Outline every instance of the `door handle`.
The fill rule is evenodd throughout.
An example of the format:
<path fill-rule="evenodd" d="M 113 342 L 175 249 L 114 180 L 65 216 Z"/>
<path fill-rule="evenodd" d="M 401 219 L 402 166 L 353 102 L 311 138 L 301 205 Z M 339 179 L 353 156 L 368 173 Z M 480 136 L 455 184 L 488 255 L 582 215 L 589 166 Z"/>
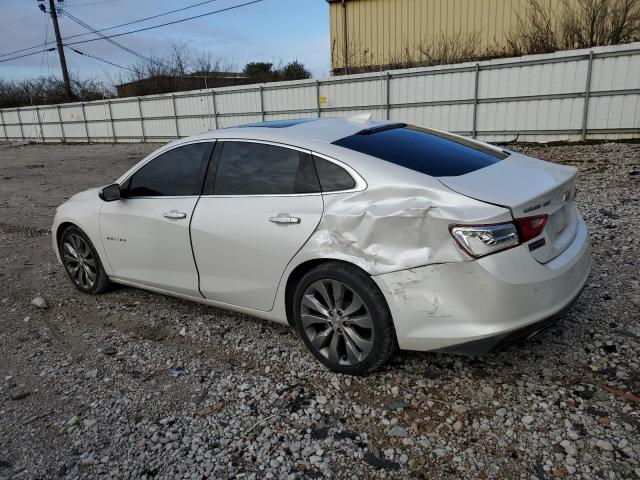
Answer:
<path fill-rule="evenodd" d="M 171 210 L 171 211 L 163 213 L 163 217 L 173 220 L 185 219 L 188 215 L 184 212 L 182 212 L 175 210 Z"/>
<path fill-rule="evenodd" d="M 287 214 L 279 214 L 276 216 L 268 218 L 270 222 L 278 224 L 300 224 L 302 220 L 298 217 L 293 217 Z"/>

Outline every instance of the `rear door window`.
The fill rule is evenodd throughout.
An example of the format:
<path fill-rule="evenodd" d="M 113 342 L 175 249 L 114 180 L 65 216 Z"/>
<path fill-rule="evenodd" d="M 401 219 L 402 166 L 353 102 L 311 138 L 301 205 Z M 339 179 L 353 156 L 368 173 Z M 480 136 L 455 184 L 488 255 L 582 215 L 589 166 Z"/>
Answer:
<path fill-rule="evenodd" d="M 401 124 L 366 130 L 358 133 L 335 141 L 334 144 L 372 156 L 434 177 L 463 175 L 493 164 L 505 158 L 509 154 L 490 149 L 447 134 L 417 127 Z"/>
<path fill-rule="evenodd" d="M 348 190 L 355 187 L 355 182 L 351 175 L 342 167 L 330 161 L 314 156 L 314 161 L 321 187 L 323 192 L 332 192 Z"/>
<path fill-rule="evenodd" d="M 213 191 L 213 195 L 274 195 L 315 193 L 320 192 L 320 187 L 311 156 L 299 151 L 283 147 L 252 142 L 230 142 L 220 142 L 221 148 L 216 171 Z"/>
<path fill-rule="evenodd" d="M 126 183 L 126 197 L 173 196 L 195 196 L 201 194 L 205 173 L 213 146 L 213 142 L 200 142 L 177 147 L 159 155 L 135 172 Z"/>

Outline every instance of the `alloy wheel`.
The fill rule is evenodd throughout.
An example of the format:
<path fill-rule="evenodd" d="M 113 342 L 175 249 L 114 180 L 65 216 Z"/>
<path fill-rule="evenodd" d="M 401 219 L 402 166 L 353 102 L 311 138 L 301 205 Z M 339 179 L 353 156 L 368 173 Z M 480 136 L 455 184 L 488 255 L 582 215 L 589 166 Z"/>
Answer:
<path fill-rule="evenodd" d="M 65 237 L 62 250 L 64 264 L 72 280 L 82 289 L 87 290 L 93 288 L 96 282 L 98 271 L 96 259 L 91 248 L 83 238 L 79 235 L 71 233 Z"/>
<path fill-rule="evenodd" d="M 301 303 L 301 321 L 304 332 L 314 349 L 330 361 L 343 365 L 354 365 L 363 362 L 371 352 L 374 344 L 374 325 L 370 312 L 361 297 L 347 285 L 337 280 L 331 279 L 323 279 L 313 282 L 304 293 Z"/>

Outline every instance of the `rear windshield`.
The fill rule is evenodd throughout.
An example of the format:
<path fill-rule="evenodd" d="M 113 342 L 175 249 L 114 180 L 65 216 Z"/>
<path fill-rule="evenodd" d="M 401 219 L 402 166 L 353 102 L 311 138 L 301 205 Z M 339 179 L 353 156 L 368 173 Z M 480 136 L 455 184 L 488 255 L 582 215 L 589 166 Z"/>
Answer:
<path fill-rule="evenodd" d="M 508 156 L 507 152 L 499 152 L 445 133 L 402 124 L 396 124 L 368 129 L 333 142 L 334 144 L 372 156 L 435 177 L 463 175 L 493 164 Z"/>

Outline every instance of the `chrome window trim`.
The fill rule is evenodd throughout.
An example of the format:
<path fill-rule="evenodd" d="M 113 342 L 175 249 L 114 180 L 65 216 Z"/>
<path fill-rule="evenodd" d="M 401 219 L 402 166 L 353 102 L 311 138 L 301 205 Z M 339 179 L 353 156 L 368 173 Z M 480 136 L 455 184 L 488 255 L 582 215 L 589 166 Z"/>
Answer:
<path fill-rule="evenodd" d="M 347 193 L 363 191 L 367 188 L 366 181 L 352 168 L 344 163 L 326 155 L 316 152 L 312 150 L 284 143 L 265 140 L 238 138 L 218 138 L 216 142 L 238 142 L 255 143 L 275 146 L 298 151 L 322 158 L 335 164 L 346 170 L 348 174 L 352 177 L 355 183 L 355 187 L 351 189 L 325 192 L 309 193 L 279 194 L 245 194 L 223 195 L 201 195 L 202 198 L 242 198 L 249 197 L 253 198 L 268 197 L 292 197 L 317 196 L 340 193 Z"/>

